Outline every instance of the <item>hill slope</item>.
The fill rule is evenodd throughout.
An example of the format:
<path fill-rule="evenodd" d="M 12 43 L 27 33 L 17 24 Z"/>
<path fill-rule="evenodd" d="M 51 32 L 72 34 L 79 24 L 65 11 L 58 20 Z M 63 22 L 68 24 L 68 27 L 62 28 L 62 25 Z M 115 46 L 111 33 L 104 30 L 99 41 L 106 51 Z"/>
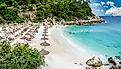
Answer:
<path fill-rule="evenodd" d="M 29 20 L 35 22 L 40 22 L 47 18 L 48 17 L 54 17 L 58 20 L 59 20 L 63 19 L 67 21 L 75 19 L 87 19 L 87 16 L 94 16 L 94 14 L 93 14 L 91 9 L 88 4 L 85 0 L 77 0 L 79 1 L 75 0 L 6 0 L 8 1 L 4 0 L 1 0 L 0 3 L 0 20 L 1 24 L 3 22 L 5 23 L 14 22 L 21 23 L 25 21 L 23 20 Z"/>

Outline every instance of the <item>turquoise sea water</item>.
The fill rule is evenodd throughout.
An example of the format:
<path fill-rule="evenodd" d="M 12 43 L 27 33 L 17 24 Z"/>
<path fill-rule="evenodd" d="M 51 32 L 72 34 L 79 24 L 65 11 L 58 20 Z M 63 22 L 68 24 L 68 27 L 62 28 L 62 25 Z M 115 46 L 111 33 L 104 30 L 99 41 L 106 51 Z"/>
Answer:
<path fill-rule="evenodd" d="M 66 37 L 71 39 L 71 41 L 75 43 L 77 46 L 82 47 L 88 49 L 89 49 L 98 53 L 105 56 L 105 55 L 110 56 L 121 56 L 121 17 L 102 17 L 106 22 L 107 23 L 93 25 L 79 26 L 67 26 L 63 28 L 64 36 L 66 36 Z"/>

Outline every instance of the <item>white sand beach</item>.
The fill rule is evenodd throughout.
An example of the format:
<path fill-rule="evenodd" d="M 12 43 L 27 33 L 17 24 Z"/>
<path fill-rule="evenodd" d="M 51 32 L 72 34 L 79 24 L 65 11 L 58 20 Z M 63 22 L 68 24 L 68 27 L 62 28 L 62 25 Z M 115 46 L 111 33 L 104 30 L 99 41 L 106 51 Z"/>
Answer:
<path fill-rule="evenodd" d="M 50 52 L 49 54 L 45 56 L 45 62 L 48 64 L 44 67 L 42 68 L 45 69 L 85 69 L 86 66 L 87 68 L 86 61 L 89 59 L 95 56 L 95 53 L 90 52 L 92 51 L 87 51 L 87 49 L 80 47 L 79 47 L 74 44 L 77 44 L 72 42 L 64 36 L 63 35 L 61 31 L 60 32 L 60 28 L 56 28 L 55 25 L 53 28 L 49 28 L 48 33 L 49 37 L 48 35 L 49 40 L 46 41 L 51 45 L 47 47 L 44 49 Z M 40 39 L 44 36 L 42 36 L 43 32 L 44 29 L 42 25 L 41 25 L 39 29 L 38 28 L 38 33 L 36 33 L 35 38 L 28 42 L 30 45 L 30 47 L 38 49 L 40 51 L 44 48 L 39 44 L 42 42 L 44 42 Z M 21 43 L 20 38 L 19 40 L 15 40 L 15 42 L 16 42 L 20 41 Z M 105 69 L 104 67 L 103 69 Z M 99 55 L 98 56 L 99 58 Z"/>
<path fill-rule="evenodd" d="M 86 50 L 79 48 L 81 49 L 77 49 L 77 48 L 72 45 L 74 44 L 72 44 L 65 38 L 64 37 L 61 33 L 60 31 L 59 33 L 59 29 L 55 28 L 52 29 L 48 32 L 50 32 L 49 35 L 49 42 L 51 46 L 46 48 L 46 50 L 47 50 L 51 53 L 48 55 L 44 57 L 46 57 L 45 60 L 48 66 L 45 67 L 45 69 L 85 69 L 86 65 L 86 64 L 85 62 L 89 59 L 93 57 L 94 57 L 94 55 L 90 53 Z"/>

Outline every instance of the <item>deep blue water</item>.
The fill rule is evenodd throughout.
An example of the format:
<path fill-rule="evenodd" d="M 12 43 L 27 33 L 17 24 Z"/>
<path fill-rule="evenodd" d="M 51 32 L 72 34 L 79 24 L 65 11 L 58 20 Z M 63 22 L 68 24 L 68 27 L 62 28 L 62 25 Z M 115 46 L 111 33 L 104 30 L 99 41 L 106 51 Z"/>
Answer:
<path fill-rule="evenodd" d="M 70 38 L 72 42 L 73 42 L 80 47 L 81 47 L 92 50 L 93 51 L 97 51 L 95 52 L 102 54 L 100 55 L 116 56 L 121 56 L 121 17 L 102 17 L 106 22 L 107 23 L 93 25 L 79 26 L 67 26 L 63 28 L 64 35 L 68 38 Z"/>

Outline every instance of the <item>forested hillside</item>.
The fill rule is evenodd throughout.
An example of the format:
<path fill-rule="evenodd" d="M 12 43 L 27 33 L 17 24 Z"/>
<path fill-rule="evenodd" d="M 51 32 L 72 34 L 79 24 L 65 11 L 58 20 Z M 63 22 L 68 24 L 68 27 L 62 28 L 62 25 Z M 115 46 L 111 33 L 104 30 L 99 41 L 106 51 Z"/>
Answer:
<path fill-rule="evenodd" d="M 67 21 L 72 20 L 76 18 L 83 19 L 87 19 L 87 16 L 94 16 L 94 15 L 91 10 L 91 9 L 88 4 L 85 0 L 77 0 L 79 1 L 75 0 L 0 0 L 0 23 L 9 23 L 13 22 L 20 23 L 24 22 L 25 20 L 29 20 L 35 22 L 40 22 L 47 18 L 48 17 L 54 17 L 58 20 L 59 20 L 63 19 Z"/>

